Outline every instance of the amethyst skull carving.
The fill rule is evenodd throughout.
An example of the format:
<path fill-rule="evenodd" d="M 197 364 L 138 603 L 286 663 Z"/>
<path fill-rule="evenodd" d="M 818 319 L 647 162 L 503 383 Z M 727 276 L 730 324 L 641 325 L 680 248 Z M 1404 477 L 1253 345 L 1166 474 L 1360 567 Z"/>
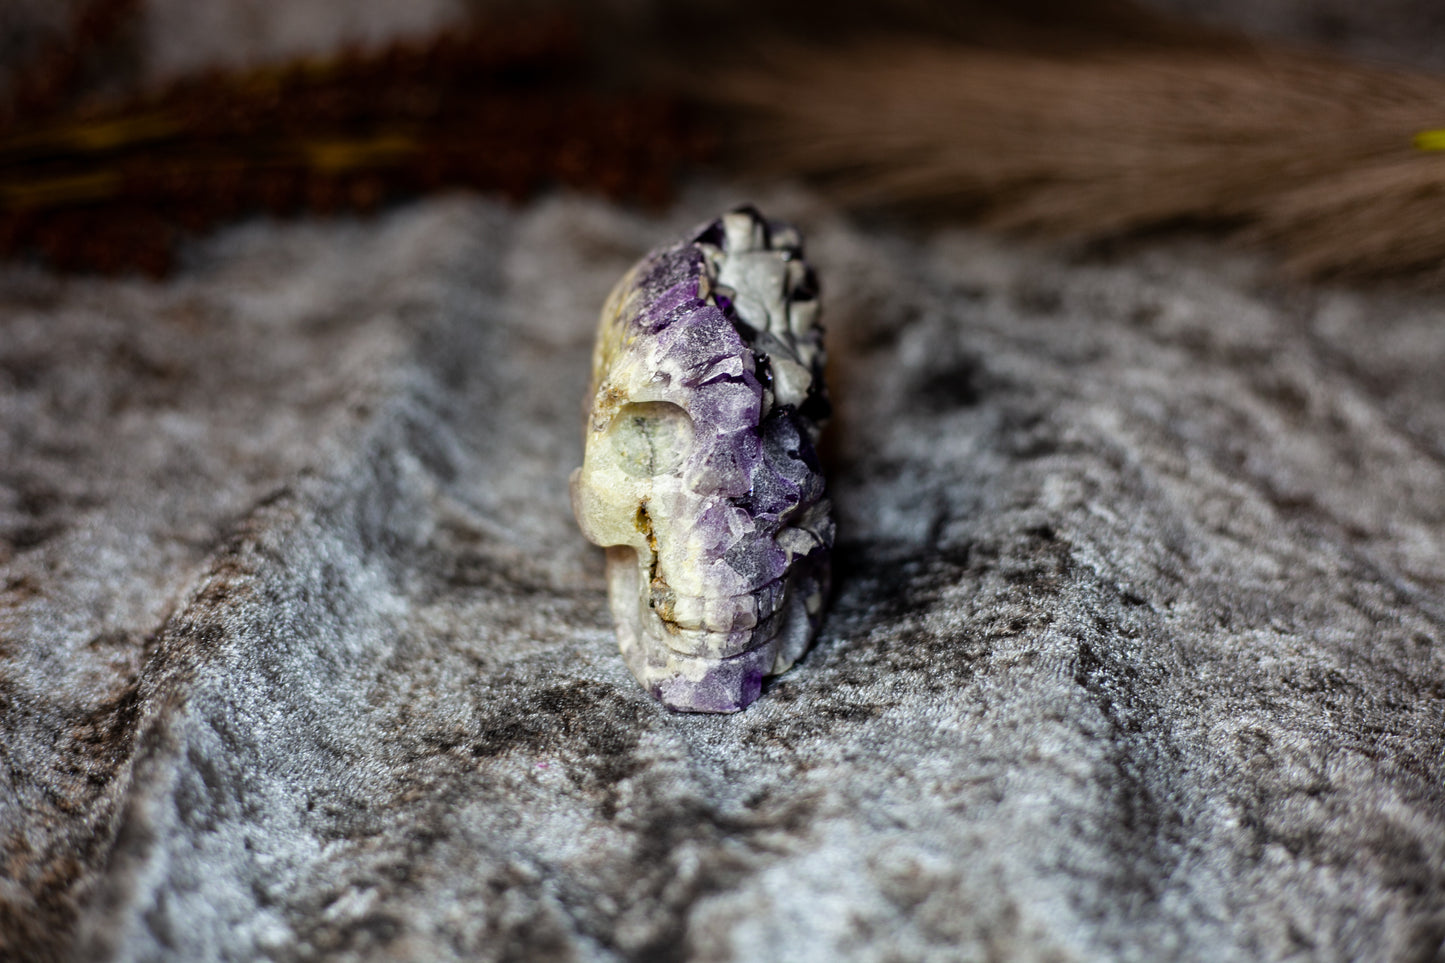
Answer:
<path fill-rule="evenodd" d="M 703 226 L 685 241 L 653 251 L 622 277 L 603 306 L 593 358 L 583 464 L 571 477 L 573 511 L 586 538 L 607 550 L 609 601 L 622 655 L 639 682 L 674 711 L 737 712 L 758 698 L 764 677 L 786 671 L 805 651 L 818 627 L 828 586 L 834 526 L 815 447 L 829 408 L 822 380 L 824 362 L 816 283 L 796 230 L 743 207 Z"/>

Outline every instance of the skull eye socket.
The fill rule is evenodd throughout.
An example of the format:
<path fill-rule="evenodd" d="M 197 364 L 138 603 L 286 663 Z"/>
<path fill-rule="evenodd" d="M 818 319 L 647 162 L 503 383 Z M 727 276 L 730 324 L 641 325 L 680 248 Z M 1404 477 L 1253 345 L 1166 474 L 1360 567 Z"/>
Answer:
<path fill-rule="evenodd" d="M 650 477 L 675 472 L 682 463 L 692 443 L 693 427 L 691 420 L 682 407 L 669 402 L 654 401 L 624 404 L 608 426 L 608 438 L 622 468 L 629 475 L 635 477 Z"/>

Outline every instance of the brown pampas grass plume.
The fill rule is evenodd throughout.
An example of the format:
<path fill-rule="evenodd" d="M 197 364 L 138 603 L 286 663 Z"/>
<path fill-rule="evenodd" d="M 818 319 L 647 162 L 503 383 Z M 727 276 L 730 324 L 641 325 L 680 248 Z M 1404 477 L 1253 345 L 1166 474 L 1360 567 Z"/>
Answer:
<path fill-rule="evenodd" d="M 1313 276 L 1377 276 L 1421 271 L 1437 275 L 1445 257 L 1445 153 L 1423 150 L 1417 134 L 1445 126 L 1445 78 L 1349 63 L 1328 57 L 1235 44 L 1141 48 L 1056 55 L 984 50 L 921 40 L 895 41 L 833 49 L 792 50 L 730 73 L 707 96 L 739 113 L 745 136 L 739 152 L 765 171 L 819 177 L 848 202 L 972 211 L 986 224 L 1089 239 L 1180 222 L 1223 223 L 1279 244 L 1289 268 Z"/>

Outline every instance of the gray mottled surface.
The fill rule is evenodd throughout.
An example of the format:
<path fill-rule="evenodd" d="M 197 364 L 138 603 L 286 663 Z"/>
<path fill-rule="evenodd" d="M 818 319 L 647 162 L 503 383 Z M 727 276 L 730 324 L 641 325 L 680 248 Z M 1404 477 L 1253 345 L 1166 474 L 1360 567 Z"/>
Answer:
<path fill-rule="evenodd" d="M 96 959 L 867 960 L 1427 960 L 1440 958 L 1445 912 L 1445 299 L 1283 286 L 1259 263 L 1188 240 L 1060 254 L 1009 246 L 961 231 L 914 235 L 844 222 L 806 195 L 699 188 L 657 220 L 566 197 L 512 210 L 467 197 L 426 202 L 372 222 L 238 227 L 194 249 L 190 267 L 167 284 L 58 279 L 8 266 L 0 277 L 0 957 Z M 647 247 L 744 198 L 804 225 L 824 284 L 837 415 L 829 446 L 840 533 L 835 599 L 815 650 L 738 717 L 671 715 L 637 687 L 613 651 L 600 555 L 574 531 L 564 485 L 581 452 L 579 421 L 595 310 L 614 279 Z"/>

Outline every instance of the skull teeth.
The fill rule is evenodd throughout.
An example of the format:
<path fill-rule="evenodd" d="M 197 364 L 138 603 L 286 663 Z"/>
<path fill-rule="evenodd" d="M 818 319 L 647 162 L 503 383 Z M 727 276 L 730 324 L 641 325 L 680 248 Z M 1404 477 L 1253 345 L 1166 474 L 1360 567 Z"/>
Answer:
<path fill-rule="evenodd" d="M 777 613 L 782 607 L 786 594 L 783 580 L 776 580 L 747 595 L 724 597 L 702 597 L 678 595 L 655 584 L 651 586 L 645 603 L 670 630 L 718 634 L 750 629 Z"/>
<path fill-rule="evenodd" d="M 751 595 L 705 599 L 682 597 L 670 597 L 665 604 L 659 604 L 654 595 L 642 600 L 643 622 L 652 628 L 651 634 L 670 650 L 686 655 L 726 658 L 766 643 L 775 635 L 786 595 L 783 585 L 778 581 Z"/>

